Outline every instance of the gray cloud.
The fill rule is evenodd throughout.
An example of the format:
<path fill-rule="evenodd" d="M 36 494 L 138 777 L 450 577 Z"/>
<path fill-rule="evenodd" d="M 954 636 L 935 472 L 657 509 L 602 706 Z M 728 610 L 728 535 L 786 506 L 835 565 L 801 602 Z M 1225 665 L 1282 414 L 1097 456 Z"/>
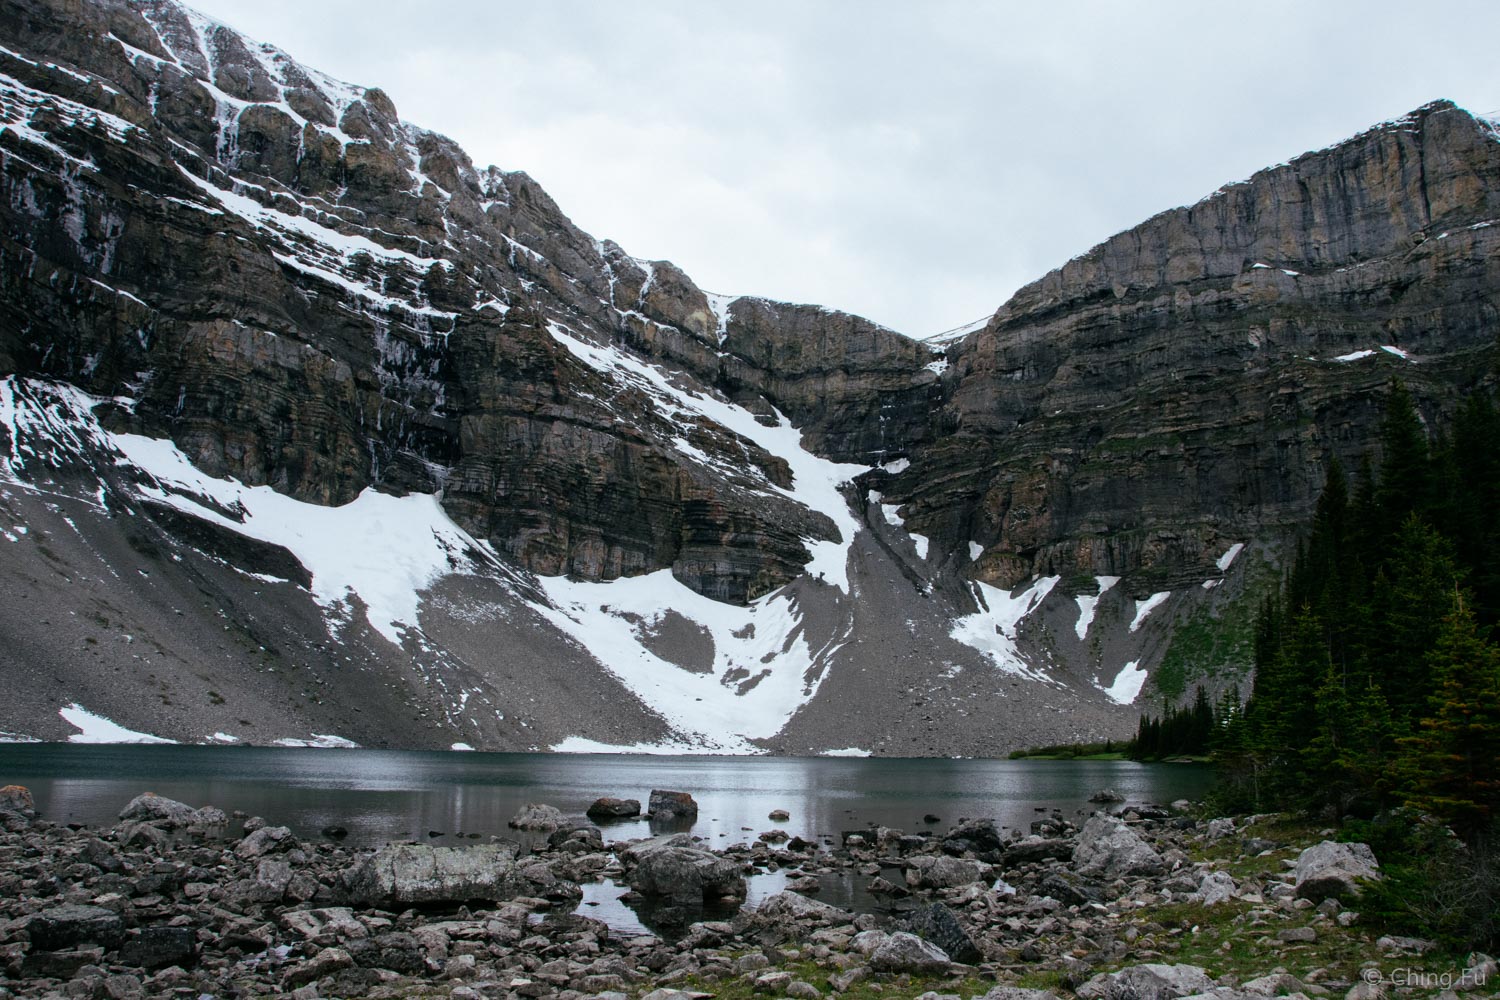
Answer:
<path fill-rule="evenodd" d="M 908 333 L 932 333 L 988 314 L 1019 286 L 1143 218 L 1443 96 L 1481 113 L 1500 107 L 1500 61 L 1493 56 L 1500 11 L 1493 3 L 1068 3 L 1025 5 L 966 3 L 499 3 L 470 0 L 419 4 L 394 0 L 197 0 L 195 6 L 338 77 L 387 90 L 406 119 L 453 136 L 476 158 L 533 174 L 583 228 L 644 257 L 673 259 L 707 289 L 816 302 L 862 314 Z"/>

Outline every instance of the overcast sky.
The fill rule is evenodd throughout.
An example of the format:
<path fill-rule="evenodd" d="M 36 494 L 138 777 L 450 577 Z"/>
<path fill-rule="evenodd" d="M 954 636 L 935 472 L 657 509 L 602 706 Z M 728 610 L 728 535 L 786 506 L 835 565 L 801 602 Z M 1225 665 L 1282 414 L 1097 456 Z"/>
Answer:
<path fill-rule="evenodd" d="M 199 9 L 334 76 L 387 90 L 404 119 L 458 139 L 478 164 L 525 170 L 542 183 L 579 227 L 640 257 L 673 259 L 706 290 L 827 304 L 917 335 L 937 332 L 992 313 L 1014 290 L 1124 228 L 1269 166 L 1445 96 L 1480 114 L 1500 108 L 1500 3 L 1486 2 L 1033 3 L 847 2 L 503 2 L 499 0 L 187 0 Z"/>

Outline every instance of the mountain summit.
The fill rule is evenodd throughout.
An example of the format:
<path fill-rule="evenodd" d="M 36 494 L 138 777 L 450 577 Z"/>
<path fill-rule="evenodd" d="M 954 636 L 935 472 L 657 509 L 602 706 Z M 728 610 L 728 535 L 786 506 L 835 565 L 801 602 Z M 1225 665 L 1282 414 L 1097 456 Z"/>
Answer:
<path fill-rule="evenodd" d="M 1026 287 L 975 330 L 926 343 L 821 307 L 708 294 L 668 261 L 644 261 L 578 230 L 527 174 L 476 167 L 451 140 L 402 121 L 384 92 L 340 83 L 169 0 L 25 1 L 0 6 L 0 527 L 0 664 L 11 684 L 0 727 L 16 737 L 89 738 L 109 719 L 135 733 L 186 741 L 437 747 L 996 754 L 1016 745 L 1129 733 L 1136 699 L 1176 698 L 1190 681 L 1227 686 L 1248 661 L 1249 616 L 1336 456 L 1354 468 L 1372 449 L 1384 385 L 1402 377 L 1435 428 L 1493 365 L 1500 153 L 1491 124 L 1441 102 L 1144 222 Z"/>

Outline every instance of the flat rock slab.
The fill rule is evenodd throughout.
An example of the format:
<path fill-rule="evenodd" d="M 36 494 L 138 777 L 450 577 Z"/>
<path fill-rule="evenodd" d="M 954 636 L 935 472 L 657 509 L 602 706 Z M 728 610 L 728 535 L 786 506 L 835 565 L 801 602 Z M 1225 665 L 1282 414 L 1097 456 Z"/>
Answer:
<path fill-rule="evenodd" d="M 461 902 L 473 899 L 502 900 L 525 894 L 517 883 L 516 847 L 511 843 L 465 847 L 434 847 L 426 845 L 394 845 L 383 848 L 362 862 L 354 875 L 352 891 L 355 898 L 367 902 L 422 903 Z"/>

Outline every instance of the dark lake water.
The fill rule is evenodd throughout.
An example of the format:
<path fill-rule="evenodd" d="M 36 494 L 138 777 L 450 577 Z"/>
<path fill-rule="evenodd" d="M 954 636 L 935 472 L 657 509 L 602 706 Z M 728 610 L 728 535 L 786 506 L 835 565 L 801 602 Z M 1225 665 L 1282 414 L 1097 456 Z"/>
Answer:
<path fill-rule="evenodd" d="M 646 801 L 652 788 L 688 791 L 699 801 L 700 815 L 690 831 L 718 845 L 753 840 L 757 833 L 777 827 L 808 839 L 875 824 L 917 831 L 982 816 L 1024 831 L 1039 812 L 1056 808 L 1069 816 L 1089 809 L 1088 796 L 1104 787 L 1114 788 L 1132 802 L 1163 802 L 1200 796 L 1213 781 L 1210 770 L 1198 765 L 1095 761 L 1037 761 L 859 758 L 685 757 L 112 745 L 0 744 L 0 783 L 29 786 L 41 813 L 52 821 L 104 826 L 114 823 L 122 806 L 146 790 L 189 803 L 259 816 L 309 838 L 329 824 L 348 828 L 350 845 L 377 845 L 400 840 L 453 844 L 457 834 L 517 836 L 505 824 L 526 803 L 543 802 L 580 817 L 595 798 L 606 795 Z M 607 841 L 643 837 L 654 832 L 645 820 L 603 825 Z M 790 820 L 773 824 L 767 814 L 778 807 L 791 813 Z M 941 824 L 923 823 L 928 813 L 940 817 Z"/>

